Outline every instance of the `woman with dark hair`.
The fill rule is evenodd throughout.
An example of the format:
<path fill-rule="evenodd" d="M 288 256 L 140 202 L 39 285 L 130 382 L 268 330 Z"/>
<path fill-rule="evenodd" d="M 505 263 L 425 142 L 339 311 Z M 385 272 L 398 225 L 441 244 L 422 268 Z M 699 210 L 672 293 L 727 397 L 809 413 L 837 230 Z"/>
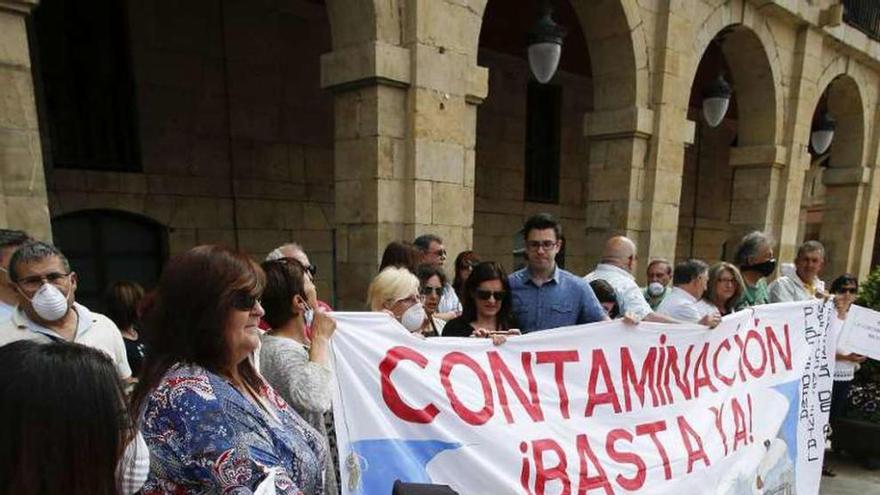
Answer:
<path fill-rule="evenodd" d="M 609 318 L 613 319 L 619 317 L 619 306 L 616 298 L 616 294 L 613 288 L 606 280 L 600 279 L 595 279 L 590 282 L 590 286 Z"/>
<path fill-rule="evenodd" d="M 324 443 L 320 435 L 295 413 L 254 368 L 249 357 L 259 345 L 259 322 L 264 312 L 259 300 L 264 282 L 263 271 L 248 256 L 217 246 L 198 246 L 172 258 L 164 269 L 157 288 L 144 313 L 144 335 L 149 350 L 133 398 L 134 411 L 139 411 L 141 430 L 150 448 L 152 464 L 143 494 L 186 493 L 251 493 L 262 482 L 272 483 L 278 494 L 323 494 Z"/>
<path fill-rule="evenodd" d="M 467 250 L 460 253 L 455 260 L 455 273 L 454 280 L 452 285 L 460 301 L 464 299 L 464 289 L 466 281 L 475 265 L 481 261 L 474 251 Z"/>
<path fill-rule="evenodd" d="M 323 437 L 329 455 L 329 450 L 325 414 L 331 409 L 333 373 L 330 363 L 329 341 L 336 327 L 335 321 L 324 313 L 313 311 L 312 306 L 317 299 L 315 287 L 302 264 L 291 258 L 282 258 L 275 261 L 268 261 L 260 264 L 267 278 L 261 301 L 265 311 L 264 319 L 271 327 L 261 339 L 260 360 L 260 371 L 265 378 L 296 411 Z M 328 455 L 325 472 L 325 495 L 338 494 L 335 471 Z M 311 325 L 312 333 L 310 340 L 306 333 L 306 324 Z"/>
<path fill-rule="evenodd" d="M 379 267 L 380 272 L 389 266 L 399 268 L 406 268 L 410 273 L 415 274 L 421 258 L 421 253 L 412 243 L 405 241 L 393 241 L 386 246 Z"/>
<path fill-rule="evenodd" d="M 512 333 L 518 334 L 511 312 L 512 298 L 509 287 L 507 275 L 501 266 L 493 262 L 481 262 L 475 266 L 465 285 L 462 315 L 448 322 L 443 331 L 443 336 L 467 337 L 473 336 L 480 337 L 491 337 L 502 336 Z M 503 339 L 492 338 L 497 343 L 502 343 Z"/>
<path fill-rule="evenodd" d="M 447 322 L 436 317 L 439 305 L 445 290 L 447 290 L 447 279 L 443 270 L 433 265 L 423 264 L 418 267 L 417 274 L 420 284 L 419 291 L 422 297 L 422 302 L 426 318 L 420 333 L 427 337 L 433 337 L 440 336 Z"/>
<path fill-rule="evenodd" d="M 105 297 L 105 302 L 107 310 L 107 315 L 116 325 L 123 337 L 128 363 L 131 369 L 133 378 L 138 378 L 145 353 L 144 345 L 140 338 L 137 328 L 139 324 L 139 309 L 144 296 L 144 289 L 137 283 L 125 281 L 120 281 L 112 285 L 108 290 Z"/>
<path fill-rule="evenodd" d="M 57 342 L 43 344 L 30 341 L 19 341 L 0 347 L 0 437 L 0 494 L 116 495 L 134 493 L 139 489 L 148 470 L 149 460 L 147 448 L 142 442 L 130 442 L 136 438 L 135 429 L 124 403 L 124 394 L 115 366 L 108 356 L 99 350 L 73 343 Z M 127 478 L 133 469 L 143 473 L 138 484 Z"/>

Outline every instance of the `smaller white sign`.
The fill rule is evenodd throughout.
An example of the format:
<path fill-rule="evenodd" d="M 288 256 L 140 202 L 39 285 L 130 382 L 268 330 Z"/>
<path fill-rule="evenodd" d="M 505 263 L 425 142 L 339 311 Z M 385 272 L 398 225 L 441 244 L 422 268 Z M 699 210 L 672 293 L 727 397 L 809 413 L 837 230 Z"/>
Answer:
<path fill-rule="evenodd" d="M 852 305 L 848 313 L 841 332 L 840 347 L 844 347 L 852 352 L 863 355 L 876 360 L 880 360 L 880 312 L 856 305 Z"/>

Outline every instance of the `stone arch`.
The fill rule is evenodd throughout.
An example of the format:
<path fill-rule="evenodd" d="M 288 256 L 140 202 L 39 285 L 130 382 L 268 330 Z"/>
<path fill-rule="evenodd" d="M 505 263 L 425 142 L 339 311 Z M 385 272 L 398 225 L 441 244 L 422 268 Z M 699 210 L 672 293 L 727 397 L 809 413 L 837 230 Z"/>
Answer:
<path fill-rule="evenodd" d="M 338 50 L 363 43 L 367 41 L 382 41 L 398 45 L 401 41 L 399 15 L 400 10 L 396 8 L 396 1 L 358 0 L 325 0 L 331 30 L 332 44 L 334 50 Z"/>
<path fill-rule="evenodd" d="M 838 74 L 824 87 L 823 93 L 827 93 L 827 104 L 828 110 L 836 120 L 837 125 L 834 138 L 830 152 L 829 167 L 833 168 L 850 167 L 861 167 L 865 162 L 866 148 L 865 144 L 866 130 L 866 115 L 864 111 L 864 102 L 859 85 L 852 76 L 845 74 Z"/>
<path fill-rule="evenodd" d="M 762 39 L 768 34 L 763 26 L 756 30 L 741 23 L 731 23 L 732 9 L 719 9 L 704 22 L 695 39 L 693 57 L 686 74 L 693 74 L 691 80 L 693 84 L 700 61 L 711 43 L 721 39 L 721 48 L 731 73 L 727 77 L 733 88 L 738 107 L 737 143 L 739 147 L 762 145 L 773 145 L 782 139 L 782 97 L 776 89 L 781 87 L 778 75 L 770 62 L 771 58 L 765 47 L 772 46 L 772 40 Z"/>

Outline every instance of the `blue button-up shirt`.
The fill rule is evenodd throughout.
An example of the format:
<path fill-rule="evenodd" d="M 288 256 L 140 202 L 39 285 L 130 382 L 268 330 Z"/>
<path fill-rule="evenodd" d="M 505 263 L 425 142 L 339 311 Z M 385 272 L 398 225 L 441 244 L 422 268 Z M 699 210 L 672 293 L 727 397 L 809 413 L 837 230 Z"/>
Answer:
<path fill-rule="evenodd" d="M 513 303 L 512 309 L 523 333 L 605 320 L 606 315 L 594 292 L 585 280 L 557 267 L 551 279 L 539 287 L 532 280 L 527 267 L 509 275 L 509 281 Z"/>

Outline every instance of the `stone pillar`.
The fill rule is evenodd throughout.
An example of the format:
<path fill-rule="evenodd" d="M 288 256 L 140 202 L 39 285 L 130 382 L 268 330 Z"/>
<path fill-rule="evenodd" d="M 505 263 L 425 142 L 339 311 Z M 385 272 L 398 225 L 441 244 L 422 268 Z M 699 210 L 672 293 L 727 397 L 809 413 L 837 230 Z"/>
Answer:
<path fill-rule="evenodd" d="M 36 5 L 38 0 L 0 0 L 0 227 L 25 230 L 37 239 L 51 240 L 51 229 L 36 107 L 32 77 L 25 18 Z"/>
<path fill-rule="evenodd" d="M 865 214 L 863 210 L 867 205 L 866 199 L 869 193 L 870 169 L 861 166 L 830 168 L 824 171 L 822 180 L 826 187 L 826 201 L 820 233 L 820 238 L 826 249 L 826 263 L 823 273 L 823 278 L 830 280 L 843 273 L 852 273 L 862 276 L 862 257 L 863 243 L 871 244 L 874 236 L 864 231 L 865 225 L 860 221 Z"/>
<path fill-rule="evenodd" d="M 783 207 L 778 200 L 779 190 L 785 178 L 783 171 L 786 159 L 786 149 L 775 146 L 731 147 L 730 164 L 733 170 L 733 185 L 731 193 L 730 234 L 728 241 L 728 257 L 732 259 L 733 251 L 746 233 L 756 230 L 766 232 L 777 239 L 780 233 L 775 221 L 778 214 L 777 209 Z"/>
<path fill-rule="evenodd" d="M 337 306 L 341 309 L 363 309 L 368 284 L 376 272 L 384 247 L 392 240 L 411 240 L 422 233 L 434 233 L 443 237 L 451 257 L 472 245 L 476 107 L 487 94 L 488 71 L 476 66 L 476 43 L 482 18 L 472 10 L 453 2 L 434 0 L 418 0 L 407 9 L 402 44 L 375 41 L 344 47 L 322 57 L 322 86 L 336 93 L 335 180 L 337 267 Z M 449 24 L 460 28 L 449 30 Z"/>
<path fill-rule="evenodd" d="M 409 238 L 404 227 L 407 222 L 407 100 L 410 77 L 409 49 L 381 42 L 371 42 L 334 51 L 322 57 L 322 86 L 335 92 L 335 185 L 337 308 L 359 310 L 364 308 L 367 288 L 376 271 L 384 248 L 391 240 Z"/>

